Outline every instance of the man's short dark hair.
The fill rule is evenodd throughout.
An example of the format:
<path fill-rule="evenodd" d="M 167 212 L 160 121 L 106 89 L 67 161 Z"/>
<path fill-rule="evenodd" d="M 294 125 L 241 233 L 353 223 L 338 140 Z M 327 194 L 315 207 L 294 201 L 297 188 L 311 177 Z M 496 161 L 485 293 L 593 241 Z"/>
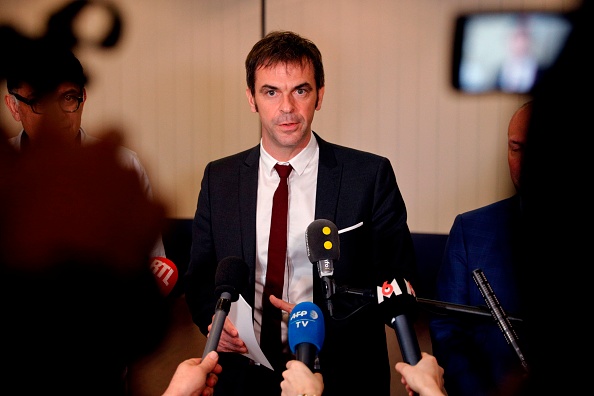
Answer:
<path fill-rule="evenodd" d="M 15 53 L 13 57 L 9 60 L 8 70 L 6 78 L 7 82 L 7 89 L 10 91 L 20 88 L 24 83 L 30 85 L 35 96 L 41 96 L 53 92 L 61 83 L 70 82 L 76 84 L 82 89 L 88 81 L 80 62 L 73 53 L 69 49 L 57 46 L 48 45 L 47 43 L 29 43 Z"/>
<path fill-rule="evenodd" d="M 290 31 L 272 31 L 254 45 L 247 57 L 245 62 L 246 72 L 246 82 L 253 95 L 255 92 L 255 73 L 258 68 L 274 66 L 278 64 L 299 64 L 304 67 L 309 61 L 313 68 L 317 91 L 324 86 L 324 72 L 321 53 L 315 44 L 310 40 Z"/>

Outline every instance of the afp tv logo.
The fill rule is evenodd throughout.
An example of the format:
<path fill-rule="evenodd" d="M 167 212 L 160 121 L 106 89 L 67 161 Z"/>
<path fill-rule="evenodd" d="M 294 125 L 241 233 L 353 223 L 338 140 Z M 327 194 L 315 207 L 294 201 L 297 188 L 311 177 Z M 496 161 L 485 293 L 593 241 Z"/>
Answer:
<path fill-rule="evenodd" d="M 319 313 L 314 310 L 299 310 L 294 312 L 293 312 L 290 318 L 291 323 L 298 328 L 302 326 L 302 327 L 306 327 L 310 321 L 317 321 L 319 318 Z"/>

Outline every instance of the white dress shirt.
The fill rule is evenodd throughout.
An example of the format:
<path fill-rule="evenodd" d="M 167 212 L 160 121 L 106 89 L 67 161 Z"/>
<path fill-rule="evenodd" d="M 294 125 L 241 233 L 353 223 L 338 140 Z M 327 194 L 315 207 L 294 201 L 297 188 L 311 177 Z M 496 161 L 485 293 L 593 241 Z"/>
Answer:
<path fill-rule="evenodd" d="M 283 291 L 283 295 L 277 297 L 294 304 L 306 301 L 313 301 L 313 286 L 312 265 L 307 255 L 305 244 L 305 232 L 310 223 L 314 220 L 319 156 L 319 149 L 317 141 L 312 133 L 308 146 L 288 162 L 294 169 L 289 176 L 289 207 L 287 253 Z M 279 162 L 267 153 L 261 144 L 258 180 L 256 234 L 257 241 L 256 256 L 254 330 L 258 340 L 260 336 L 262 313 L 262 297 L 266 276 L 267 261 L 273 196 L 280 179 L 274 167 L 276 163 L 287 164 L 286 162 Z M 282 322 L 282 339 L 286 344 L 287 338 L 287 320 Z"/>

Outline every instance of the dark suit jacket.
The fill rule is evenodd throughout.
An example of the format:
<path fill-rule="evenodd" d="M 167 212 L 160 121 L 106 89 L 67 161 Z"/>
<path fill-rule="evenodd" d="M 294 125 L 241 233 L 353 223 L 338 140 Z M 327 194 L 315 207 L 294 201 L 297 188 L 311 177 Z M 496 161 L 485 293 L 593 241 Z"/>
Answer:
<path fill-rule="evenodd" d="M 314 134 L 318 141 L 320 154 L 317 185 L 315 218 L 333 221 L 339 230 L 364 222 L 362 226 L 340 235 L 340 258 L 334 264 L 334 278 L 337 285 L 374 290 L 384 280 L 403 275 L 414 284 L 416 280 L 416 265 L 405 205 L 398 187 L 393 169 L 387 158 L 329 143 Z M 207 327 L 211 323 L 217 297 L 214 292 L 214 278 L 218 261 L 229 256 L 240 256 L 249 266 L 249 286 L 241 294 L 253 308 L 256 249 L 256 205 L 258 181 L 259 145 L 246 151 L 208 163 L 204 173 L 193 228 L 193 238 L 190 262 L 186 276 L 186 297 L 194 321 L 205 335 L 208 331 Z M 376 303 L 347 295 L 335 304 L 335 319 L 330 318 L 326 310 L 316 265 L 312 265 L 314 284 L 314 301 L 324 312 L 326 324 L 326 336 L 319 357 L 325 384 L 324 396 L 351 394 L 389 395 L 389 382 L 392 368 L 389 364 L 385 333 L 385 325 Z"/>
<path fill-rule="evenodd" d="M 472 277 L 472 271 L 478 268 L 482 269 L 504 311 L 511 317 L 521 316 L 520 279 L 517 272 L 520 264 L 521 244 L 520 238 L 521 222 L 520 196 L 517 195 L 456 216 L 448 237 L 441 267 L 438 274 L 436 288 L 436 300 L 475 306 L 486 306 L 485 301 Z M 433 352 L 444 369 L 445 388 L 450 395 L 486 395 L 503 385 L 510 373 L 516 375 L 521 368 L 519 358 L 511 345 L 507 344 L 502 332 L 491 317 L 453 316 L 436 316 L 430 322 Z M 520 322 L 512 321 L 512 326 L 522 341 Z"/>

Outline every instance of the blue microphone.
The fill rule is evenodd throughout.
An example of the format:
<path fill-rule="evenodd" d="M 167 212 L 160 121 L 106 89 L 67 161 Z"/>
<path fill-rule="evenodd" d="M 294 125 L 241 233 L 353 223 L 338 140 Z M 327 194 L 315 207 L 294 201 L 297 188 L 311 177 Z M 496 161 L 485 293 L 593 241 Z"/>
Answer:
<path fill-rule="evenodd" d="M 322 347 L 325 335 L 325 327 L 323 314 L 318 306 L 311 302 L 303 302 L 296 305 L 291 312 L 291 316 L 288 325 L 288 341 L 291 351 L 296 355 L 296 359 L 307 365 L 309 369 L 313 371 L 316 357 Z"/>

